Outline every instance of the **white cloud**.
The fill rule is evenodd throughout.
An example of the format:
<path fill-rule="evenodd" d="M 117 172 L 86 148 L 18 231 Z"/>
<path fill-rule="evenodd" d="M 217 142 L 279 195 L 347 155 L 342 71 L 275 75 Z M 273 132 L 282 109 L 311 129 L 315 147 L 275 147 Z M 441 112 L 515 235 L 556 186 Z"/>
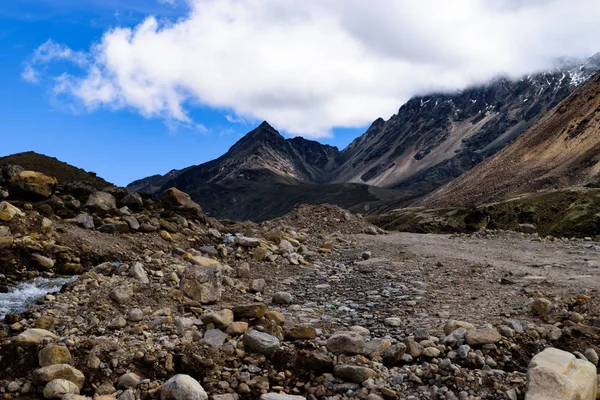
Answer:
<path fill-rule="evenodd" d="M 55 92 L 65 95 L 91 109 L 101 107 L 133 109 L 145 116 L 190 123 L 187 110 L 199 104 L 231 111 L 236 119 L 265 120 L 290 133 L 314 137 L 328 136 L 331 128 L 365 125 L 379 116 L 390 117 L 409 96 L 433 90 L 451 90 L 487 80 L 498 74 L 517 76 L 550 67 L 558 56 L 583 57 L 600 51 L 600 3 L 596 0 L 395 0 L 305 0 L 301 1 L 269 0 L 189 0 L 190 12 L 183 18 L 168 23 L 151 16 L 135 28 L 117 28 L 105 32 L 100 42 L 92 45 L 88 54 L 81 54 L 49 41 L 38 49 L 22 75 L 32 77 L 27 67 L 58 59 L 69 60 L 84 68 L 79 75 L 62 75 L 55 83 Z"/>

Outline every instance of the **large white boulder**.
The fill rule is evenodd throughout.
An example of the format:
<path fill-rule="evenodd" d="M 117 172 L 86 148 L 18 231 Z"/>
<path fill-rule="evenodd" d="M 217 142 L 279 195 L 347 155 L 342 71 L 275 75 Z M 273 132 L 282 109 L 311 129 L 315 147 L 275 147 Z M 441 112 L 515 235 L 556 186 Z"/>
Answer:
<path fill-rule="evenodd" d="M 554 348 L 547 348 L 534 356 L 530 363 L 527 374 L 528 384 L 525 400 L 596 400 L 597 382 L 596 367 L 588 361 L 576 358 L 573 354 Z"/>

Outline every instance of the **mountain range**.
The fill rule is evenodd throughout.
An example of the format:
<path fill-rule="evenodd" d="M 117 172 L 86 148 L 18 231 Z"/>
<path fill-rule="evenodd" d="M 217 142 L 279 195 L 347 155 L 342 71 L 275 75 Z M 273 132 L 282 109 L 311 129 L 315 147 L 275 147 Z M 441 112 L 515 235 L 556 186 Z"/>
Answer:
<path fill-rule="evenodd" d="M 531 128 L 577 88 L 600 69 L 600 54 L 583 61 L 564 61 L 554 70 L 515 79 L 500 77 L 490 82 L 453 93 L 439 93 L 411 98 L 389 120 L 377 118 L 366 131 L 343 150 L 299 137 L 286 139 L 265 121 L 231 147 L 228 152 L 213 161 L 160 175 L 151 176 L 131 183 L 129 189 L 155 195 L 173 186 L 187 192 L 210 214 L 220 218 L 261 220 L 276 217 L 303 203 L 315 204 L 329 202 L 363 213 L 377 213 L 412 204 L 473 168 L 501 150 Z"/>

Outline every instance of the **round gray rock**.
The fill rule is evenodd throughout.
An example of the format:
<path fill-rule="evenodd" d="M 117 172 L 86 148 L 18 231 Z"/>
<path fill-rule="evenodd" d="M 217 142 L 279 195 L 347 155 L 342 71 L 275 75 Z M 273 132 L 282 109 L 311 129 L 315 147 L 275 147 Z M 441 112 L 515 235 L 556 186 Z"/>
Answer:
<path fill-rule="evenodd" d="M 162 387 L 160 391 L 160 400 L 208 400 L 208 395 L 198 381 L 188 375 L 182 374 L 178 374 L 169 379 Z"/>

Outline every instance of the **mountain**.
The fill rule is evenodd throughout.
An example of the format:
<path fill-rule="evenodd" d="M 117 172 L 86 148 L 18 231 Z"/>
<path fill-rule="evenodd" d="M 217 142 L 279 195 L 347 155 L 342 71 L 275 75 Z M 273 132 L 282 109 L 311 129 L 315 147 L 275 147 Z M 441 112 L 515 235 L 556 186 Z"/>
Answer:
<path fill-rule="evenodd" d="M 337 148 L 301 138 L 285 139 L 267 122 L 263 122 L 234 145 L 222 156 L 210 162 L 180 170 L 174 170 L 163 176 L 152 176 L 128 184 L 128 190 L 157 194 L 173 186 L 188 193 L 210 215 L 228 219 L 261 221 L 283 215 L 302 203 L 314 204 L 331 203 L 362 212 L 373 209 L 399 198 L 398 192 L 354 183 L 328 183 L 341 161 L 341 154 Z"/>
<path fill-rule="evenodd" d="M 554 189 L 573 186 L 600 186 L 600 73 L 582 85 L 558 106 L 541 119 L 511 144 L 480 165 L 429 196 L 422 203 L 428 206 L 470 205 L 500 200 L 520 194 L 545 189 Z"/>
<path fill-rule="evenodd" d="M 220 218 L 261 220 L 278 216 L 301 203 L 317 204 L 329 202 L 361 212 L 375 213 L 407 205 L 435 190 L 474 167 L 512 142 L 600 68 L 600 54 L 584 62 L 564 61 L 553 71 L 532 75 L 516 80 L 497 78 L 485 85 L 476 86 L 454 93 L 440 93 L 412 98 L 387 121 L 381 118 L 374 121 L 367 131 L 343 150 L 301 138 L 285 139 L 266 122 L 247 134 L 222 156 L 210 162 L 131 182 L 128 189 L 156 195 L 172 185 L 188 193 L 209 213 Z"/>
<path fill-rule="evenodd" d="M 99 177 L 93 172 L 89 172 L 48 156 L 30 151 L 26 152 L 18 153 L 3 157 L 0 157 L 0 166 L 11 164 L 18 165 L 27 170 L 31 170 L 41 172 L 47 175 L 55 177 L 62 183 L 87 182 L 97 189 L 113 186 L 112 184 Z"/>
<path fill-rule="evenodd" d="M 401 107 L 398 112 L 387 121 L 377 119 L 364 134 L 352 142 L 342 153 L 344 161 L 335 174 L 333 182 L 360 182 L 395 189 L 399 189 L 419 195 L 430 192 L 455 178 L 497 152 L 521 134 L 565 98 L 579 85 L 600 69 L 600 53 L 584 62 L 563 60 L 554 71 L 532 75 L 516 80 L 498 78 L 487 84 L 448 94 L 435 94 L 413 98 Z"/>

